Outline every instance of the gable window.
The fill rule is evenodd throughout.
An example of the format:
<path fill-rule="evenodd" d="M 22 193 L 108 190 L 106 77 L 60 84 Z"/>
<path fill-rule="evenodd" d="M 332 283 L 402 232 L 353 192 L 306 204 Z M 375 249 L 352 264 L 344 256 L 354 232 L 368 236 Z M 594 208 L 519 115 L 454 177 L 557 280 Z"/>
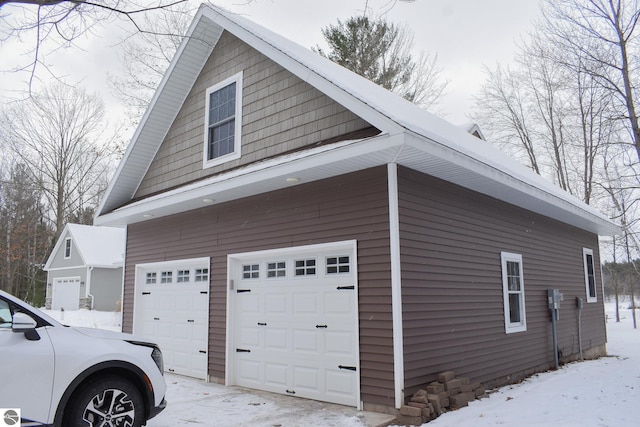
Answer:
<path fill-rule="evenodd" d="M 593 249 L 583 248 L 583 259 L 585 279 L 585 283 L 587 299 L 587 302 L 597 302 L 597 295 L 594 264 Z"/>
<path fill-rule="evenodd" d="M 206 107 L 204 153 L 204 167 L 211 167 L 240 157 L 241 139 L 240 135 L 242 106 L 242 72 L 233 76 L 207 89 L 206 94 Z"/>
<path fill-rule="evenodd" d="M 65 244 L 64 257 L 65 259 L 69 259 L 71 256 L 72 239 L 70 237 L 65 239 Z"/>
<path fill-rule="evenodd" d="M 505 329 L 506 333 L 510 333 L 526 331 L 526 318 L 522 255 L 513 253 L 501 252 L 504 313 Z"/>

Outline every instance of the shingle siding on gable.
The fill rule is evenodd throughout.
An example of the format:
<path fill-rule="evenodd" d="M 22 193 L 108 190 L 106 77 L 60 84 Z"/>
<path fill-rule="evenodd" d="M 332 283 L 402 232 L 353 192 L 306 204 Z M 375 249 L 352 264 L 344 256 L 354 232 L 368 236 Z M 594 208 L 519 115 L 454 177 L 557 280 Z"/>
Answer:
<path fill-rule="evenodd" d="M 386 166 L 372 169 L 293 187 L 257 196 L 155 220 L 130 225 L 128 231 L 123 318 L 123 331 L 132 331 L 135 264 L 187 258 L 211 257 L 211 272 L 209 374 L 214 381 L 223 381 L 225 370 L 227 254 L 357 239 L 360 348 L 361 352 L 360 367 L 362 400 L 366 403 L 394 407 L 393 342 L 392 331 L 387 177 Z"/>
<path fill-rule="evenodd" d="M 582 321 L 582 338 L 585 351 L 605 344 L 604 312 L 602 303 L 597 236 L 406 168 L 399 168 L 399 196 L 404 324 L 405 392 L 408 396 L 430 382 L 442 371 L 453 370 L 459 375 L 490 384 L 506 383 L 506 376 L 511 375 L 511 382 L 518 379 L 517 373 L 528 373 L 553 366 L 550 319 L 546 301 L 546 289 L 559 288 L 564 294 L 558 326 L 559 348 L 565 356 L 578 353 L 576 296 L 585 299 Z M 500 251 L 522 253 L 523 261 L 527 331 L 506 335 L 504 324 Z M 599 302 L 586 305 L 582 254 L 582 247 L 592 248 L 594 252 Z"/>
<path fill-rule="evenodd" d="M 369 128 L 369 124 L 311 86 L 229 33 L 224 32 L 183 105 L 134 197 L 139 198 L 234 168 L 358 130 Z M 202 167 L 203 158 L 205 107 L 205 92 L 207 88 L 243 70 L 242 158 L 206 169 Z"/>

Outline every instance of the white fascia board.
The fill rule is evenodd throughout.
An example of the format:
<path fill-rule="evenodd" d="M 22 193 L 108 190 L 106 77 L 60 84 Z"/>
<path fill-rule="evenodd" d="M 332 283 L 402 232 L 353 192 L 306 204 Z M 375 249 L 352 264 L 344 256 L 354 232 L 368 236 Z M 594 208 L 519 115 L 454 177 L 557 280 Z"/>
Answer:
<path fill-rule="evenodd" d="M 126 151 L 115 172 L 96 211 L 95 220 L 104 210 L 112 196 L 119 197 L 123 196 L 114 193 L 118 187 L 125 187 L 124 191 L 133 195 L 159 147 L 164 135 L 157 135 L 158 132 L 154 124 L 154 116 L 162 112 L 163 107 L 159 101 L 161 97 L 167 97 L 169 93 L 169 87 L 172 81 L 179 81 L 181 87 L 196 79 L 209 56 L 219 36 L 211 37 L 211 32 L 203 18 L 204 12 L 209 9 L 203 4 L 199 9 L 158 86 L 127 147 Z M 203 43 L 209 45 L 207 55 L 202 55 L 201 60 L 196 64 L 191 64 L 188 68 L 192 75 L 186 80 L 176 72 L 176 67 L 184 61 L 183 56 L 185 52 L 193 43 Z M 140 147 L 145 138 L 140 137 L 145 134 L 149 134 L 147 140 L 155 142 L 153 147 Z M 183 102 L 178 102 L 177 108 L 172 108 L 169 112 L 174 118 Z M 184 101 L 190 90 L 190 86 L 188 90 L 182 91 L 177 95 Z M 141 165 L 139 160 L 134 164 L 133 157 L 143 158 L 145 166 Z M 161 124 L 168 131 L 165 119 Z"/>
<path fill-rule="evenodd" d="M 95 225 L 124 225 L 144 221 L 143 215 L 152 213 L 156 218 L 203 207 L 201 200 L 205 198 L 213 198 L 216 204 L 233 200 L 244 196 L 238 196 L 238 190 L 256 188 L 255 192 L 249 191 L 249 196 L 292 186 L 284 181 L 286 177 L 302 177 L 301 184 L 387 163 L 391 159 L 395 158 L 397 152 L 401 150 L 404 138 L 402 134 L 396 135 L 382 134 L 375 137 L 359 140 L 345 141 L 267 160 L 182 187 L 153 196 L 120 208 L 110 213 L 96 218 Z M 367 158 L 365 154 L 382 153 L 376 158 Z M 329 168 L 333 166 L 339 168 L 337 173 Z M 220 198 L 223 193 L 227 195 Z"/>
<path fill-rule="evenodd" d="M 554 219 L 603 235 L 616 234 L 620 231 L 618 225 L 594 208 L 584 203 L 539 175 L 527 169 L 505 154 L 494 149 L 490 151 L 491 157 L 484 156 L 480 153 L 466 153 L 462 151 L 432 140 L 425 141 L 425 137 L 407 132 L 406 145 L 420 151 L 426 151 L 452 165 L 451 172 L 460 169 L 486 179 L 482 180 L 464 178 L 458 179 L 454 176 L 435 176 L 464 187 Z M 511 164 L 516 166 L 504 167 Z M 582 217 L 583 221 L 577 219 Z"/>

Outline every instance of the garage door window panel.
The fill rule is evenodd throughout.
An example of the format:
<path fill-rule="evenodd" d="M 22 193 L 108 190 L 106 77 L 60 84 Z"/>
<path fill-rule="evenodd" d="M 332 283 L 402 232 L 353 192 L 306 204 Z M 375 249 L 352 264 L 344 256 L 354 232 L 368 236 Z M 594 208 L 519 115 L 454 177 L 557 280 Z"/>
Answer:
<path fill-rule="evenodd" d="M 178 270 L 177 273 L 177 283 L 186 283 L 190 282 L 190 270 Z"/>
<path fill-rule="evenodd" d="M 150 273 L 146 273 L 145 285 L 146 284 L 156 284 L 157 282 L 157 273 L 155 272 L 148 272 Z"/>
<path fill-rule="evenodd" d="M 161 283 L 164 284 L 168 284 L 173 283 L 173 271 L 164 271 L 162 272 L 161 273 Z"/>
<path fill-rule="evenodd" d="M 267 262 L 267 278 L 281 278 L 286 277 L 286 261 L 278 261 L 274 262 Z"/>
<path fill-rule="evenodd" d="M 332 256 L 326 258 L 326 272 L 328 275 L 333 274 L 346 274 L 350 273 L 350 256 Z"/>
<path fill-rule="evenodd" d="M 259 269 L 259 264 L 243 264 L 242 268 L 243 270 L 243 279 L 258 279 L 260 278 Z"/>
<path fill-rule="evenodd" d="M 311 258 L 313 259 L 309 259 L 297 260 L 295 262 L 295 277 L 313 276 L 317 275 L 316 274 L 316 266 L 317 262 L 315 258 Z"/>
<path fill-rule="evenodd" d="M 201 269 L 196 269 L 195 272 L 195 282 L 208 282 L 209 280 L 209 271 L 206 267 Z"/>

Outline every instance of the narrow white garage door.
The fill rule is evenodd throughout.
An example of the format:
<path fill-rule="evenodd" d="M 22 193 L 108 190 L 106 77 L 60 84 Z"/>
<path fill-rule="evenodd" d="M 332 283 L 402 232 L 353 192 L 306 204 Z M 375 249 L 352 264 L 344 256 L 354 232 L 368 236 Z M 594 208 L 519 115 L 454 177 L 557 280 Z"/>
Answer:
<path fill-rule="evenodd" d="M 359 406 L 359 354 L 357 320 L 357 298 L 355 241 L 338 244 L 309 246 L 290 249 L 230 256 L 229 328 L 228 377 L 232 384 L 295 396 L 353 406 Z"/>
<path fill-rule="evenodd" d="M 134 310 L 134 332 L 149 338 L 159 345 L 163 353 L 165 371 L 206 380 L 207 374 L 209 291 L 209 258 L 136 265 L 136 294 Z"/>
<path fill-rule="evenodd" d="M 72 277 L 70 278 L 59 278 L 53 280 L 52 295 L 52 309 L 58 310 L 62 308 L 66 310 L 79 310 L 80 286 L 80 277 Z"/>

